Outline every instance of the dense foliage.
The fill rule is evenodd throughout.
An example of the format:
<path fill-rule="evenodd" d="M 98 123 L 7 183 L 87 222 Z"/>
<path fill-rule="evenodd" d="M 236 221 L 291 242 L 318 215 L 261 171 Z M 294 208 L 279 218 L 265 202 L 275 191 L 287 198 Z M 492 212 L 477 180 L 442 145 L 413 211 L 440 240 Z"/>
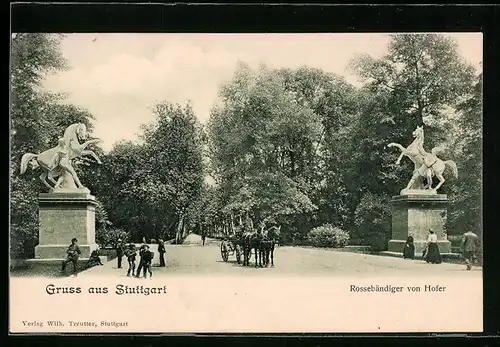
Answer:
<path fill-rule="evenodd" d="M 458 55 L 455 42 L 445 36 L 430 34 L 392 34 L 387 55 L 378 59 L 367 56 L 353 57 L 351 68 L 364 82 L 361 87 L 356 87 L 337 75 L 306 66 L 294 69 L 260 67 L 256 71 L 241 62 L 232 79 L 220 87 L 218 103 L 213 106 L 207 126 L 200 125 L 190 105 L 175 105 L 163 101 L 154 107 L 155 122 L 145 125 L 139 142 L 120 142 L 108 153 L 93 147 L 104 163 L 100 166 L 91 160 L 83 160 L 75 165 L 83 181 L 99 199 L 96 222 L 98 241 L 105 244 L 119 235 L 132 241 L 147 239 L 181 239 L 189 232 L 217 234 L 234 232 L 247 220 L 253 227 L 279 225 L 284 243 L 307 243 L 328 245 L 365 244 L 380 250 L 385 248 L 391 233 L 390 198 L 406 185 L 414 168 L 409 158 L 396 165 L 399 150 L 386 147 L 391 141 L 407 146 L 412 140 L 411 134 L 417 125 L 425 125 L 425 148 L 441 147 L 440 158 L 453 160 L 458 164 L 459 180 L 445 174 L 447 180 L 441 191 L 451 198 L 448 221 L 448 234 L 453 235 L 469 229 L 482 233 L 481 199 L 482 188 L 482 77 Z M 76 121 L 85 122 L 92 133 L 92 116 L 88 111 L 62 102 L 62 96 L 43 93 L 38 88 L 45 74 L 65 68 L 66 64 L 59 50 L 59 36 L 44 34 L 19 34 L 12 41 L 11 162 L 11 249 L 16 256 L 30 256 L 37 239 L 37 193 L 43 190 L 36 173 L 29 171 L 24 178 L 18 175 L 20 157 L 27 152 L 37 153 L 53 146 L 65 127 Z M 209 175 L 216 184 L 206 183 Z"/>
<path fill-rule="evenodd" d="M 312 229 L 307 235 L 307 239 L 309 244 L 316 247 L 329 247 L 334 248 L 347 246 L 349 242 L 349 233 L 339 228 L 335 227 L 330 224 L 325 224 L 325 225 L 318 227 Z"/>

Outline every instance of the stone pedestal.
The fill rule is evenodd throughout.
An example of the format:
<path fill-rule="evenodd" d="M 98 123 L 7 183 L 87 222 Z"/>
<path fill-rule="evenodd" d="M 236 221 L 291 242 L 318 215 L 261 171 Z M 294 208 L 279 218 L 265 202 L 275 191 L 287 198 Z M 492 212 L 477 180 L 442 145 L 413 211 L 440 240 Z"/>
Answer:
<path fill-rule="evenodd" d="M 402 253 L 408 235 L 413 235 L 416 254 L 421 254 L 425 247 L 426 241 L 429 233 L 429 229 L 433 229 L 437 236 L 438 240 L 438 246 L 441 253 L 451 253 L 451 242 L 446 239 L 446 229 L 447 207 L 448 200 L 446 195 L 442 194 L 409 194 L 396 196 L 392 197 L 392 238 L 388 244 L 388 252 Z"/>
<path fill-rule="evenodd" d="M 66 251 L 71 242 L 71 238 L 77 238 L 80 249 L 82 253 L 80 258 L 84 259 L 89 257 L 92 251 L 96 249 L 97 245 L 95 241 L 95 208 L 96 204 L 95 197 L 89 194 L 88 190 L 68 189 L 62 189 L 54 193 L 39 194 L 39 243 L 35 248 L 35 260 L 62 259 L 66 259 Z"/>

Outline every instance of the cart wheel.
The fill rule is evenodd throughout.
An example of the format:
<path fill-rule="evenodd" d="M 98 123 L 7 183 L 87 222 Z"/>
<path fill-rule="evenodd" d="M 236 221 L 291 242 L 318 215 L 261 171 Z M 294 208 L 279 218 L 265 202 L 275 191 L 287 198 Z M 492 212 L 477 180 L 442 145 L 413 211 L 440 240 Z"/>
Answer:
<path fill-rule="evenodd" d="M 241 248 L 238 244 L 236 247 L 236 259 L 238 264 L 241 264 L 241 260 L 242 254 Z"/>
<path fill-rule="evenodd" d="M 221 255 L 224 262 L 227 262 L 228 260 L 229 253 L 228 250 L 227 245 L 225 241 L 224 240 L 221 244 Z"/>

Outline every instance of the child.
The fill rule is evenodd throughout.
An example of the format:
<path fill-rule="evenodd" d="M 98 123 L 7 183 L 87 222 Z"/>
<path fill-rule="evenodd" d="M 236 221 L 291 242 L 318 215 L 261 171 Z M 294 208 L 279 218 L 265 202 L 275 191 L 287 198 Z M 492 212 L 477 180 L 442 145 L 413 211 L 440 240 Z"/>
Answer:
<path fill-rule="evenodd" d="M 90 268 L 94 266 L 98 265 L 102 266 L 103 264 L 99 256 L 99 252 L 96 248 L 96 250 L 92 251 L 87 264 L 87 267 Z"/>
<path fill-rule="evenodd" d="M 125 251 L 125 254 L 127 258 L 129 266 L 127 273 L 127 276 L 134 276 L 135 274 L 135 266 L 136 254 L 135 245 L 133 244 L 129 244 Z"/>

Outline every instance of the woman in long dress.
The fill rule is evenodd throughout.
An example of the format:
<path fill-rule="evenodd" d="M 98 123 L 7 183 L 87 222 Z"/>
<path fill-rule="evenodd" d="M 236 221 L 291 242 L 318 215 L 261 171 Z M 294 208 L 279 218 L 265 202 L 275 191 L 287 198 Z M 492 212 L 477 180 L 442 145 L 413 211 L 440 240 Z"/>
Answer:
<path fill-rule="evenodd" d="M 429 229 L 429 235 L 427 241 L 427 246 L 426 259 L 425 259 L 427 263 L 438 264 L 442 262 L 441 255 L 438 247 L 437 240 L 437 236 L 432 229 Z"/>
<path fill-rule="evenodd" d="M 412 235 L 409 235 L 406 241 L 403 251 L 403 258 L 406 259 L 414 259 L 415 255 L 415 252 L 414 239 Z"/>

